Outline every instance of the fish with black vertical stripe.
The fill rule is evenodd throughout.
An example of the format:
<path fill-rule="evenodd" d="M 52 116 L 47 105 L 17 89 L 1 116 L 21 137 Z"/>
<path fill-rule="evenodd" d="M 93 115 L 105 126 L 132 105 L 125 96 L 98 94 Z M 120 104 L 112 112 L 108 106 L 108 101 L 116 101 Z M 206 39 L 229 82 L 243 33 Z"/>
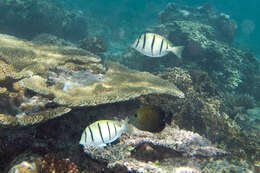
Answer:
<path fill-rule="evenodd" d="M 145 33 L 141 35 L 140 35 L 131 46 L 131 47 L 135 49 L 141 53 L 147 56 L 152 57 L 161 57 L 166 55 L 170 52 L 174 53 L 178 58 L 181 58 L 184 47 L 182 46 L 173 46 L 171 42 L 162 36 L 159 35 L 154 33 Z"/>
<path fill-rule="evenodd" d="M 104 147 L 108 144 L 111 143 L 119 138 L 122 134 L 122 133 L 127 131 L 128 125 L 128 119 L 122 121 L 110 120 L 100 120 L 93 123 L 86 127 L 82 134 L 81 138 L 79 143 L 85 147 L 83 148 L 92 147 L 96 148 L 100 147 Z"/>

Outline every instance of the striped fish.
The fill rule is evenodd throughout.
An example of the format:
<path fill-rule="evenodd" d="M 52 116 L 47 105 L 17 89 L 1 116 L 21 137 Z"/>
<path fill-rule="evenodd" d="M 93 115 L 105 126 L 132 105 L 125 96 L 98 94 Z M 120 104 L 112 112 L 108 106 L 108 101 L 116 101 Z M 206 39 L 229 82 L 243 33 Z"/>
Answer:
<path fill-rule="evenodd" d="M 120 137 L 122 133 L 126 131 L 128 126 L 128 120 L 124 120 L 124 122 L 123 123 L 119 121 L 111 120 L 101 120 L 93 123 L 86 127 L 81 137 L 80 144 L 84 146 L 85 147 L 105 147 L 107 143 L 108 144 L 114 141 Z"/>
<path fill-rule="evenodd" d="M 183 46 L 172 46 L 171 42 L 169 41 L 165 38 L 157 34 L 151 33 L 145 33 L 141 35 L 140 35 L 131 46 L 131 47 L 135 49 L 141 53 L 147 56 L 152 57 L 161 57 L 166 55 L 170 52 L 172 52 L 179 58 L 181 58 L 181 55 L 183 50 Z"/>

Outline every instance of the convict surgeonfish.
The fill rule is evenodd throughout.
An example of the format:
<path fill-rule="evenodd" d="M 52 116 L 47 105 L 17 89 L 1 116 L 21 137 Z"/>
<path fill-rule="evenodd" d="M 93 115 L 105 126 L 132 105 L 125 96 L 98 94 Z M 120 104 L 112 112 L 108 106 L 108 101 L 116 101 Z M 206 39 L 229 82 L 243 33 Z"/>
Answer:
<path fill-rule="evenodd" d="M 123 121 L 109 120 L 103 120 L 97 121 L 93 123 L 86 127 L 82 134 L 80 141 L 80 144 L 84 146 L 85 148 L 90 147 L 98 148 L 99 147 L 104 147 L 108 144 L 111 143 L 119 138 L 122 134 L 122 133 L 127 131 L 128 125 L 128 119 L 127 119 L 122 122 Z"/>
<path fill-rule="evenodd" d="M 141 35 L 140 35 L 131 46 L 132 47 L 141 53 L 147 56 L 152 57 L 161 57 L 166 55 L 170 52 L 172 52 L 179 58 L 181 58 L 182 52 L 184 47 L 182 46 L 173 46 L 171 42 L 162 36 L 152 33 L 145 33 Z"/>

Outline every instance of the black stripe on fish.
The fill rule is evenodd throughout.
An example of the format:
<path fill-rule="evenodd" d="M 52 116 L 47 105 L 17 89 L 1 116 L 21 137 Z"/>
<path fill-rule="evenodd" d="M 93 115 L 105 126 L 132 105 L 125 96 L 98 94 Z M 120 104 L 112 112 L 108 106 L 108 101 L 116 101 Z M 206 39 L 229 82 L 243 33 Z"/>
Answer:
<path fill-rule="evenodd" d="M 87 142 L 87 130 L 85 130 L 85 142 Z"/>
<path fill-rule="evenodd" d="M 135 48 L 137 48 L 139 44 L 141 36 L 141 34 L 138 38 L 137 42 L 135 46 Z"/>
<path fill-rule="evenodd" d="M 115 124 L 113 123 L 115 131 L 115 135 L 117 135 L 117 130 Z"/>
<path fill-rule="evenodd" d="M 164 42 L 164 40 L 162 39 L 160 47 L 160 53 L 159 54 L 161 55 L 162 50 Z"/>
<path fill-rule="evenodd" d="M 155 40 L 155 36 L 154 34 L 152 41 L 151 48 L 151 52 L 153 56 L 153 49 Z"/>
<path fill-rule="evenodd" d="M 111 140 L 111 133 L 109 123 L 107 121 L 107 125 L 109 133 L 109 140 Z"/>
<path fill-rule="evenodd" d="M 168 42 L 166 48 L 167 50 L 168 48 Z"/>
<path fill-rule="evenodd" d="M 99 122 L 97 125 L 98 125 L 99 132 L 102 140 L 103 142 L 104 143 L 105 143 L 104 140 L 101 129 Z"/>
<path fill-rule="evenodd" d="M 145 48 L 146 40 L 146 32 L 144 35 L 143 48 L 144 49 Z"/>
<path fill-rule="evenodd" d="M 89 126 L 89 130 L 91 135 L 92 142 L 94 142 L 93 133 L 90 127 Z"/>

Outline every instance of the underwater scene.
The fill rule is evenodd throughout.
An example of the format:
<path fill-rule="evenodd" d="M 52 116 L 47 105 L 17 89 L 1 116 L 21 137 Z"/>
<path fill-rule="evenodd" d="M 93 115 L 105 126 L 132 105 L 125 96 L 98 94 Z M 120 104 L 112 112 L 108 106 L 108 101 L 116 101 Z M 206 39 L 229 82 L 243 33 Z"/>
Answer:
<path fill-rule="evenodd" d="M 0 173 L 260 173 L 260 19 L 260 11 L 255 7 L 260 6 L 260 1 L 216 0 L 82 0 L 0 0 Z"/>

